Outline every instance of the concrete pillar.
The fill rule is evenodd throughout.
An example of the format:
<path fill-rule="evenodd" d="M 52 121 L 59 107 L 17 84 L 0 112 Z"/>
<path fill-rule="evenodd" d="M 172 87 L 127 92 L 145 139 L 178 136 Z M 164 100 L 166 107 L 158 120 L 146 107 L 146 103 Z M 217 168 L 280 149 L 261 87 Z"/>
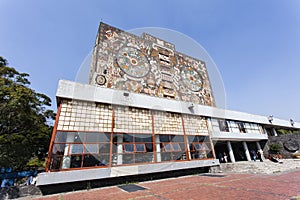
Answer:
<path fill-rule="evenodd" d="M 64 150 L 64 155 L 62 165 L 62 169 L 65 169 L 70 168 L 71 162 L 71 157 L 69 156 L 68 155 L 69 152 L 68 152 L 70 144 L 66 144 Z M 74 138 L 76 133 L 74 132 L 67 132 L 69 133 L 65 133 L 67 134 L 66 143 L 74 142 Z M 72 150 L 73 149 L 70 149 L 70 153 Z"/>
<path fill-rule="evenodd" d="M 212 123 L 211 119 L 209 118 L 207 118 L 207 124 L 209 133 L 212 133 L 213 132 Z"/>
<path fill-rule="evenodd" d="M 213 129 L 212 122 L 211 118 L 207 118 L 207 122 L 208 130 L 210 136 L 209 138 L 211 146 L 211 150 L 213 154 L 213 157 L 216 158 L 216 156 L 213 143 L 212 139 L 213 131 L 214 131 Z M 190 151 L 189 147 L 190 148 L 188 144 L 188 147 L 189 151 Z"/>
<path fill-rule="evenodd" d="M 156 162 L 161 162 L 161 155 L 160 140 L 159 135 L 155 135 L 156 150 Z"/>
<path fill-rule="evenodd" d="M 227 141 L 227 145 L 230 158 L 232 163 L 235 163 L 235 159 L 234 155 L 230 141 Z"/>
<path fill-rule="evenodd" d="M 263 161 L 264 160 L 265 160 L 263 153 L 263 151 L 259 142 L 260 141 L 256 141 L 257 148 L 261 155 Z"/>
<path fill-rule="evenodd" d="M 265 127 L 263 127 L 264 134 L 268 134 L 268 133 Z"/>
<path fill-rule="evenodd" d="M 248 161 L 251 161 L 251 157 L 248 149 L 247 144 L 244 140 L 243 143 L 242 141 L 243 145 L 246 157 Z"/>
<path fill-rule="evenodd" d="M 117 165 L 121 165 L 123 162 L 122 163 L 123 159 L 123 136 L 122 134 L 118 134 L 117 139 Z"/>
<path fill-rule="evenodd" d="M 272 129 L 274 136 L 278 136 L 276 131 L 275 128 L 272 128 Z"/>

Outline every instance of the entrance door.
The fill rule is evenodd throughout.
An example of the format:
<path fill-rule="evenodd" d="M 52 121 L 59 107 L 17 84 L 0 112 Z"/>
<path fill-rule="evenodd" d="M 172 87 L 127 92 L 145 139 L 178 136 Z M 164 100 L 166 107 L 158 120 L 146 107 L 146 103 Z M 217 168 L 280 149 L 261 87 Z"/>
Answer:
<path fill-rule="evenodd" d="M 242 142 L 231 142 L 232 147 L 235 158 L 235 159 L 237 162 L 240 161 L 247 161 L 247 158 L 245 154 L 244 148 Z"/>
<path fill-rule="evenodd" d="M 224 157 L 224 153 L 226 154 L 227 158 L 227 162 L 231 162 L 230 159 L 228 150 L 227 145 L 228 144 L 224 141 L 216 141 L 218 142 L 214 142 L 214 147 L 217 160 L 218 158 L 220 162 L 220 163 L 224 163 L 225 162 Z"/>

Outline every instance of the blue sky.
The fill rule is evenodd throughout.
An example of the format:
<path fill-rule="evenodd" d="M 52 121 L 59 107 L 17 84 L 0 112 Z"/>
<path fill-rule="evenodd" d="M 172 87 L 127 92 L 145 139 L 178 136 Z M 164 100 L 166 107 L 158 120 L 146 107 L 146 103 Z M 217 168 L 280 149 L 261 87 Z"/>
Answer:
<path fill-rule="evenodd" d="M 296 0 L 255 0 L 218 0 L 214 1 L 208 0 L 143 0 L 126 0 L 120 1 L 112 0 L 108 1 L 96 0 L 81 1 L 77 0 L 47 0 L 43 1 L 33 0 L 20 1 L 16 0 L 0 0 L 0 55 L 6 58 L 13 67 L 22 72 L 30 73 L 31 87 L 37 91 L 46 94 L 52 98 L 55 110 L 55 96 L 57 85 L 59 79 L 75 80 L 76 74 L 81 64 L 93 47 L 99 24 L 101 20 L 113 26 L 126 30 L 143 27 L 159 27 L 171 29 L 182 33 L 194 39 L 206 49 L 216 64 L 223 79 L 227 97 L 226 105 L 228 109 L 263 115 L 273 115 L 278 118 L 300 120 L 300 94 L 299 90 L 300 60 L 300 1 Z"/>

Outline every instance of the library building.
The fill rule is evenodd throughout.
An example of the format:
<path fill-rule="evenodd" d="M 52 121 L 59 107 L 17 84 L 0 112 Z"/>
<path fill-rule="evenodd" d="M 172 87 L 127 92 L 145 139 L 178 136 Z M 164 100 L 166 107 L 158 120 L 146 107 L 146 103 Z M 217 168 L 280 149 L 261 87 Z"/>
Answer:
<path fill-rule="evenodd" d="M 216 106 L 214 95 L 206 65 L 206 60 L 197 59 L 176 51 L 175 45 L 147 33 L 138 36 L 101 22 L 98 31 L 93 51 L 88 84 L 65 80 L 60 80 L 57 89 L 57 114 L 52 135 L 46 166 L 46 171 L 38 175 L 37 186 L 43 186 L 133 176 L 182 170 L 217 167 L 225 157 L 227 162 L 251 161 L 251 150 L 262 152 L 268 140 L 268 136 L 277 134 L 275 130 L 282 129 L 292 130 L 300 128 L 300 123 L 275 118 L 271 116 L 263 116 L 220 108 Z"/>

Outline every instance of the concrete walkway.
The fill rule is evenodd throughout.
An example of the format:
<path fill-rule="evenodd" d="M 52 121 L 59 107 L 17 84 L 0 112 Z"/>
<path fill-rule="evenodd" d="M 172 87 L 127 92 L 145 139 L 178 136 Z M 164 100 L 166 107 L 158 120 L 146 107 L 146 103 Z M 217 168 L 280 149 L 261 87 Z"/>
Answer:
<path fill-rule="evenodd" d="M 176 199 L 204 200 L 221 199 L 240 199 L 244 200 L 253 199 L 257 200 L 259 199 L 263 200 L 300 199 L 300 160 L 283 160 L 283 164 L 275 163 L 267 160 L 264 162 L 240 162 L 233 164 L 230 163 L 222 164 L 223 173 L 209 174 L 200 174 L 145 182 L 130 184 L 124 186 L 142 187 L 142 190 L 138 190 L 133 192 L 125 191 L 122 187 L 116 186 L 58 194 L 40 197 L 36 197 L 36 200 L 56 200 L 60 199 L 64 200 L 83 199 L 87 200 L 100 199 L 124 200 L 131 199 L 167 200 Z"/>
<path fill-rule="evenodd" d="M 41 197 L 37 198 L 36 200 L 87 200 L 99 199 L 112 200 L 135 200 L 139 199 L 160 200 L 170 200 L 174 199 L 197 200 L 227 199 L 230 200 L 235 199 L 248 200 L 271 200 L 300 199 L 300 190 L 299 186 L 300 180 L 300 170 L 296 170 L 296 171 L 274 175 L 244 174 L 225 174 L 217 176 L 212 176 L 208 174 L 186 176 L 182 177 L 137 183 L 134 184 L 145 189 L 132 192 L 128 192 L 116 186 L 87 190 L 65 193 Z"/>

